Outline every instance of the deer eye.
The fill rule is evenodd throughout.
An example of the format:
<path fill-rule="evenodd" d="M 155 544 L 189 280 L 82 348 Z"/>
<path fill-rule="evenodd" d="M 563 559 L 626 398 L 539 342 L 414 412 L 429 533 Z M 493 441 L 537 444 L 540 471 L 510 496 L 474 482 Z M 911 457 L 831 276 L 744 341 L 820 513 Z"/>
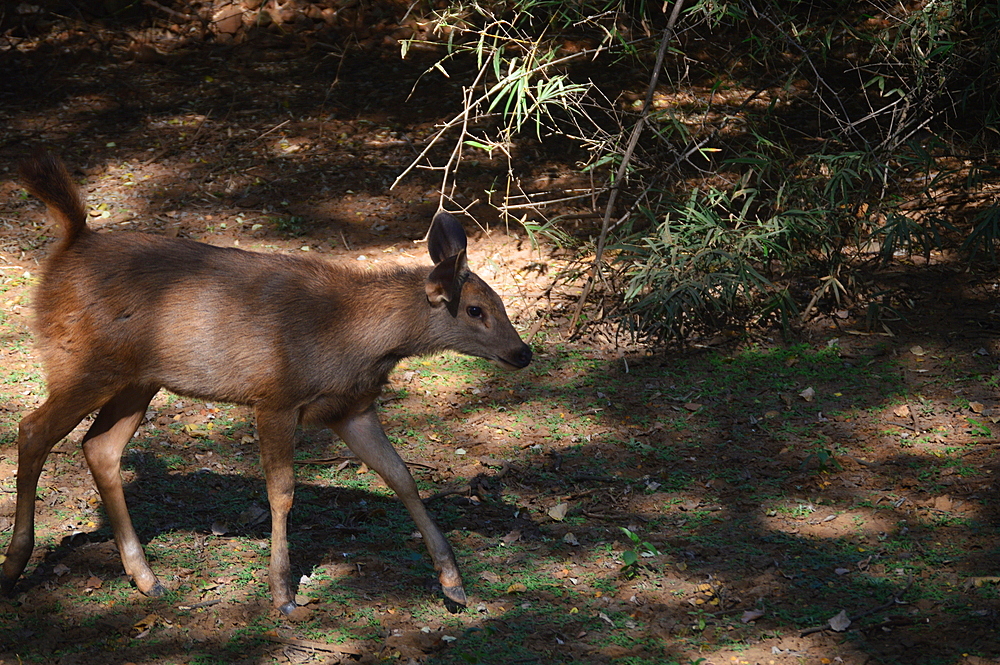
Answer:
<path fill-rule="evenodd" d="M 467 314 L 470 318 L 479 319 L 483 317 L 483 310 L 478 306 L 468 306 L 467 309 Z"/>

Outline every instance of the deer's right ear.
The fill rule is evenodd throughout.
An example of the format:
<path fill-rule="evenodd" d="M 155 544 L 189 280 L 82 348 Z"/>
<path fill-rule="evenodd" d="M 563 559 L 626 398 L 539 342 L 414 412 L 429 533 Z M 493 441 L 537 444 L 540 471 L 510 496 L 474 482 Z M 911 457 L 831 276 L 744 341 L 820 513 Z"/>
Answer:
<path fill-rule="evenodd" d="M 465 232 L 460 222 L 452 214 L 440 210 L 433 218 L 428 235 L 428 251 L 435 265 L 442 263 L 445 259 L 465 251 L 467 247 L 467 240 Z"/>
<path fill-rule="evenodd" d="M 466 252 L 463 248 L 455 255 L 447 257 L 436 265 L 425 282 L 425 289 L 428 301 L 433 307 L 448 306 L 453 315 L 455 316 L 460 298 L 463 279 L 463 275 L 467 270 Z"/>

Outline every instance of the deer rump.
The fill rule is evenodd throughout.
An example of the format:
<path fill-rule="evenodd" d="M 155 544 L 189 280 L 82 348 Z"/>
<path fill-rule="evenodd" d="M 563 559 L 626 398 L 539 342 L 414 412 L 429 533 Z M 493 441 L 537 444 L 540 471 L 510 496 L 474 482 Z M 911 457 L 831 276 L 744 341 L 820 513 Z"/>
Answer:
<path fill-rule="evenodd" d="M 62 230 L 62 239 L 47 261 L 35 299 L 36 337 L 47 375 L 49 398 L 19 426 L 17 502 L 14 531 L 0 577 L 0 588 L 11 593 L 34 547 L 34 499 L 41 468 L 51 448 L 93 410 L 99 413 L 83 440 L 84 453 L 104 503 L 125 568 L 143 594 L 160 596 L 165 590 L 148 565 L 126 508 L 120 475 L 120 457 L 160 387 L 185 396 L 249 405 L 254 407 L 272 519 L 269 583 L 274 605 L 286 615 L 296 611 L 290 576 L 286 524 L 294 492 L 293 455 L 295 427 L 300 423 L 329 427 L 398 494 L 423 536 L 450 610 L 463 606 L 467 600 L 452 549 L 422 504 L 411 475 L 386 437 L 373 407 L 390 371 L 403 358 L 448 349 L 492 360 L 509 368 L 522 368 L 531 361 L 531 351 L 511 325 L 499 296 L 466 266 L 466 236 L 458 220 L 443 211 L 433 218 L 427 244 L 434 266 L 365 271 L 306 257 L 263 254 L 137 233 L 95 233 L 86 226 L 86 211 L 63 165 L 53 157 L 39 156 L 22 164 L 22 178 L 30 192 L 45 202 Z"/>

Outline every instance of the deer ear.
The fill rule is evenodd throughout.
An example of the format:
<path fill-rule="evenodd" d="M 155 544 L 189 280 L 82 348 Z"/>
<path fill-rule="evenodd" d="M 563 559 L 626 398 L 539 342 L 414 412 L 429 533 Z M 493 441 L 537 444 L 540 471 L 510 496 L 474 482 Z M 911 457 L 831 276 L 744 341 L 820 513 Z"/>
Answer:
<path fill-rule="evenodd" d="M 462 248 L 456 255 L 450 256 L 439 262 L 432 270 L 425 283 L 425 289 L 428 300 L 433 307 L 438 307 L 447 304 L 453 315 L 457 312 L 457 308 L 460 297 L 464 274 L 467 270 L 466 252 Z"/>
<path fill-rule="evenodd" d="M 467 249 L 467 240 L 465 232 L 460 222 L 452 214 L 440 210 L 433 218 L 428 235 L 428 250 L 432 260 L 436 265 L 441 263 L 449 257 L 455 256 Z"/>

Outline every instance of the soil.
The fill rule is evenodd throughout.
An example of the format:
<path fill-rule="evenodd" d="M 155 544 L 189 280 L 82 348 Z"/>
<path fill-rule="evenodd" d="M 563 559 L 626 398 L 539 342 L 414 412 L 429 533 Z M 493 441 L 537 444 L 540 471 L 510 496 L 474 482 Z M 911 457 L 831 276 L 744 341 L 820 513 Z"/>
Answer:
<path fill-rule="evenodd" d="M 506 166 L 479 153 L 451 203 L 470 207 L 470 265 L 500 292 L 516 325 L 530 337 L 538 358 L 524 373 L 508 374 L 450 356 L 402 363 L 382 401 L 385 422 L 459 554 L 471 596 L 467 611 L 451 616 L 425 580 L 433 577 L 422 546 L 393 496 L 327 432 L 303 432 L 291 552 L 307 617 L 292 623 L 274 611 L 266 594 L 267 509 L 249 409 L 158 395 L 126 459 L 127 493 L 149 558 L 172 594 L 144 599 L 125 577 L 78 444 L 86 422 L 52 452 L 39 488 L 36 552 L 14 597 L 0 601 L 0 663 L 390 662 L 411 663 L 986 663 L 1000 662 L 997 582 L 998 366 L 996 282 L 968 272 L 948 254 L 896 266 L 879 277 L 909 298 L 910 310 L 879 333 L 863 331 L 864 311 L 830 309 L 815 315 L 795 346 L 769 330 L 674 351 L 614 347 L 604 335 L 571 338 L 560 316 L 573 305 L 574 284 L 550 292 L 550 278 L 566 260 L 498 220 L 483 200 Z M 9 534 L 13 512 L 16 423 L 45 399 L 44 381 L 30 344 L 31 286 L 53 238 L 40 204 L 24 195 L 14 176 L 16 160 L 40 144 L 64 156 L 92 208 L 91 225 L 105 233 L 143 231 L 268 252 L 308 252 L 365 266 L 426 260 L 421 238 L 439 202 L 439 173 L 419 170 L 389 188 L 439 122 L 460 108 L 460 61 L 450 79 L 430 68 L 441 50 L 400 55 L 392 12 L 404 6 L 383 2 L 355 24 L 355 45 L 329 47 L 344 34 L 307 30 L 295 38 L 269 34 L 227 44 L 137 26 L 130 35 L 69 19 L 0 50 L 0 274 L 4 302 L 0 359 L 0 526 Z M 543 186 L 564 186 L 574 158 L 537 148 L 517 157 L 522 178 Z"/>

